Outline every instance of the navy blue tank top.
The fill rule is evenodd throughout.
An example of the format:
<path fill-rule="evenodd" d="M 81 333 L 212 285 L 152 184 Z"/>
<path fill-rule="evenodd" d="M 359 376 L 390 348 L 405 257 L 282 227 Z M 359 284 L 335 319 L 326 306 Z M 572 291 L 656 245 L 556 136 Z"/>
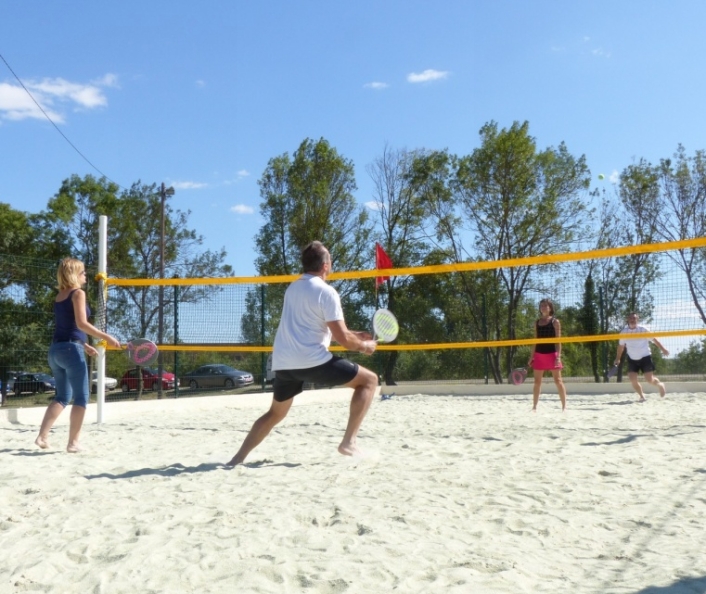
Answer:
<path fill-rule="evenodd" d="M 556 318 L 552 317 L 548 324 L 542 325 L 537 322 L 536 325 L 536 338 L 556 338 L 556 332 L 553 323 Z M 542 343 L 536 345 L 535 352 L 547 354 L 556 352 L 556 343 Z"/>
<path fill-rule="evenodd" d="M 64 342 L 72 340 L 78 340 L 85 343 L 87 340 L 87 335 L 77 327 L 76 323 L 72 298 L 73 293 L 79 289 L 73 289 L 65 300 L 54 303 L 55 330 L 53 337 L 53 342 Z M 86 303 L 86 316 L 90 317 L 90 309 Z"/>

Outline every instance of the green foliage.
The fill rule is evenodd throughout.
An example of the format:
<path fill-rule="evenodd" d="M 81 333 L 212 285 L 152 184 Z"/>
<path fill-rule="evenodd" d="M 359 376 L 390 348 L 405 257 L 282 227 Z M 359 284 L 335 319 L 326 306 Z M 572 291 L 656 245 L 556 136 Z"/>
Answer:
<path fill-rule="evenodd" d="M 514 123 L 510 129 L 499 130 L 496 122 L 490 122 L 480 129 L 481 146 L 466 157 L 453 157 L 444 152 L 428 153 L 418 158 L 413 168 L 413 180 L 427 209 L 427 215 L 432 220 L 437 238 L 452 263 L 473 260 L 502 260 L 568 251 L 576 240 L 588 231 L 587 217 L 592 211 L 581 194 L 589 185 L 589 173 L 583 156 L 576 158 L 570 155 L 565 145 L 538 151 L 535 140 L 530 136 L 528 123 Z M 496 338 L 517 338 L 518 316 L 525 295 L 530 286 L 533 270 L 530 266 L 492 269 L 480 285 L 465 278 L 462 292 L 478 335 L 486 330 L 477 326 L 485 318 L 489 334 Z M 491 351 L 492 371 L 496 383 L 504 382 L 499 350 Z M 512 369 L 516 348 L 504 349 L 504 369 Z M 464 235 L 472 237 L 473 253 L 464 246 Z M 485 311 L 481 314 L 483 296 L 488 300 Z"/>
<path fill-rule="evenodd" d="M 256 264 L 260 274 L 295 274 L 300 271 L 300 250 L 312 240 L 321 240 L 330 251 L 334 270 L 361 269 L 365 261 L 368 236 L 371 230 L 366 211 L 357 205 L 352 192 L 356 189 L 353 164 L 342 157 L 323 138 L 317 142 L 307 139 L 299 146 L 292 159 L 286 154 L 271 160 L 259 183 L 262 198 L 261 213 L 266 222 L 255 237 L 258 253 Z"/>
<path fill-rule="evenodd" d="M 697 374 L 702 378 L 706 372 L 706 339 L 690 343 L 689 348 L 676 355 L 670 363 L 669 373 L 676 374 Z"/>

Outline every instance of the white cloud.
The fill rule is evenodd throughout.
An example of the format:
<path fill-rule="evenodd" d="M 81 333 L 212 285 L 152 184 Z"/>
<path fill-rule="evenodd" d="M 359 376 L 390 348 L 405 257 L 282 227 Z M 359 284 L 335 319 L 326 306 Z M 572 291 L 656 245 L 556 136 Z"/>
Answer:
<path fill-rule="evenodd" d="M 176 190 L 184 190 L 199 189 L 207 187 L 209 184 L 201 182 L 183 181 L 172 182 L 172 186 Z"/>
<path fill-rule="evenodd" d="M 620 174 L 617 170 L 613 170 L 613 171 L 609 176 L 609 180 L 612 184 L 616 184 L 619 182 L 619 178 Z"/>
<path fill-rule="evenodd" d="M 230 185 L 239 183 L 243 179 L 250 176 L 250 172 L 244 169 L 242 169 L 236 172 L 236 177 L 233 179 L 229 179 L 222 181 L 223 185 L 229 186 Z"/>
<path fill-rule="evenodd" d="M 241 205 L 232 206 L 230 209 L 231 212 L 233 212 L 237 214 L 253 214 L 255 210 L 251 207 L 246 205 L 240 204 Z"/>
<path fill-rule="evenodd" d="M 407 81 L 411 83 L 422 83 L 445 79 L 448 77 L 449 73 L 448 71 L 441 71 L 430 69 L 428 69 L 420 73 L 410 73 L 407 77 Z"/>
<path fill-rule="evenodd" d="M 32 99 L 21 87 L 12 85 L 7 83 L 0 83 L 0 118 L 11 120 L 21 120 L 27 118 L 44 118 L 44 115 Z M 43 105 L 44 110 L 55 123 L 63 123 L 64 120 L 62 115 L 54 111 L 46 105 Z"/>
<path fill-rule="evenodd" d="M 592 50 L 591 51 L 592 54 L 597 57 L 610 58 L 611 54 L 609 51 L 604 50 L 601 48 L 597 48 Z"/>
<path fill-rule="evenodd" d="M 371 82 L 369 83 L 363 84 L 364 88 L 369 88 L 375 90 L 381 90 L 387 88 L 388 88 L 389 84 L 382 82 Z"/>
<path fill-rule="evenodd" d="M 74 83 L 61 78 L 46 78 L 39 81 L 31 80 L 23 81 L 27 91 L 20 86 L 8 83 L 0 83 L 0 118 L 15 120 L 20 120 L 28 118 L 44 118 L 44 115 L 37 105 L 37 102 L 54 123 L 62 123 L 66 120 L 63 112 L 66 108 L 81 109 L 93 109 L 106 106 L 108 102 L 103 90 L 106 87 L 118 87 L 117 75 L 107 74 L 91 83 Z"/>
<path fill-rule="evenodd" d="M 197 87 L 202 88 L 206 86 L 206 82 L 200 79 L 195 81 L 195 83 Z"/>
<path fill-rule="evenodd" d="M 375 211 L 380 211 L 382 206 L 380 202 L 374 201 L 367 201 L 369 202 L 365 202 L 365 206 L 369 209 Z"/>

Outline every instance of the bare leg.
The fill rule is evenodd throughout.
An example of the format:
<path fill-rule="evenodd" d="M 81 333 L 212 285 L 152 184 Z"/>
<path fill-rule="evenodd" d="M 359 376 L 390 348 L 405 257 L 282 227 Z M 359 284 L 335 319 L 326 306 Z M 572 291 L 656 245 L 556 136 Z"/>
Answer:
<path fill-rule="evenodd" d="M 77 453 L 81 451 L 81 448 L 79 444 L 79 437 L 85 415 L 86 408 L 82 406 L 73 405 L 71 409 L 70 418 L 69 439 L 67 448 L 67 452 L 72 453 Z"/>
<path fill-rule="evenodd" d="M 294 399 L 290 399 L 284 402 L 278 402 L 273 399 L 270 409 L 266 413 L 256 420 L 237 453 L 227 464 L 229 466 L 235 466 L 242 463 L 250 452 L 258 445 L 259 445 L 275 426 L 285 418 L 291 407 Z"/>
<path fill-rule="evenodd" d="M 646 381 L 653 385 L 657 386 L 659 390 L 660 396 L 663 397 L 666 395 L 666 388 L 663 382 L 662 382 L 655 376 L 654 376 L 652 372 L 646 372 L 644 375 Z"/>
<path fill-rule="evenodd" d="M 566 408 L 566 389 L 561 376 L 561 370 L 552 370 L 554 381 L 557 388 L 562 407 L 563 412 Z"/>
<path fill-rule="evenodd" d="M 39 434 L 35 441 L 36 445 L 43 449 L 49 448 L 48 436 L 49 438 L 49 433 L 54 423 L 64 409 L 64 408 L 59 402 L 53 401 L 47 408 L 40 429 Z"/>
<path fill-rule="evenodd" d="M 639 398 L 638 402 L 644 402 L 645 400 L 644 393 L 641 385 L 638 380 L 638 374 L 635 372 L 628 372 L 628 376 L 636 393 L 638 394 Z"/>
<path fill-rule="evenodd" d="M 533 405 L 532 412 L 536 412 L 539 400 L 543 375 L 544 375 L 544 371 L 534 370 L 533 400 Z"/>
<path fill-rule="evenodd" d="M 351 456 L 361 452 L 357 446 L 357 435 L 363 420 L 370 406 L 378 384 L 378 378 L 373 372 L 361 366 L 355 378 L 346 386 L 355 388 L 351 399 L 349 417 L 345 433 L 342 441 L 338 447 L 338 452 L 344 455 Z"/>

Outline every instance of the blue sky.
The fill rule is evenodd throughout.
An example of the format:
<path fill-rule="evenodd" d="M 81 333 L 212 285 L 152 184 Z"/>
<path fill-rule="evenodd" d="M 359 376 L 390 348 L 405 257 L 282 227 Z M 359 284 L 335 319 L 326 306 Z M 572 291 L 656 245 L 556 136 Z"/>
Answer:
<path fill-rule="evenodd" d="M 706 3 L 700 0 L 628 1 L 476 1 L 358 0 L 354 2 L 316 1 L 138 1 L 37 0 L 5 3 L 0 26 L 0 53 L 70 142 L 102 173 L 125 188 L 137 181 L 174 185 L 173 207 L 192 211 L 189 225 L 204 237 L 206 248 L 225 248 L 236 275 L 254 275 L 254 236 L 263 223 L 257 182 L 272 157 L 293 152 L 305 138 L 324 138 L 355 165 L 359 204 L 371 202 L 373 187 L 365 169 L 385 148 L 446 149 L 466 155 L 478 146 L 479 127 L 493 119 L 503 128 L 527 120 L 540 149 L 565 142 L 572 155 L 585 155 L 596 185 L 610 183 L 611 176 L 641 157 L 654 162 L 671 155 L 681 142 L 690 154 L 706 147 L 706 120 L 703 115 Z M 0 64 L 0 201 L 27 212 L 40 212 L 70 174 L 101 176 L 68 143 L 37 108 L 4 63 Z"/>

